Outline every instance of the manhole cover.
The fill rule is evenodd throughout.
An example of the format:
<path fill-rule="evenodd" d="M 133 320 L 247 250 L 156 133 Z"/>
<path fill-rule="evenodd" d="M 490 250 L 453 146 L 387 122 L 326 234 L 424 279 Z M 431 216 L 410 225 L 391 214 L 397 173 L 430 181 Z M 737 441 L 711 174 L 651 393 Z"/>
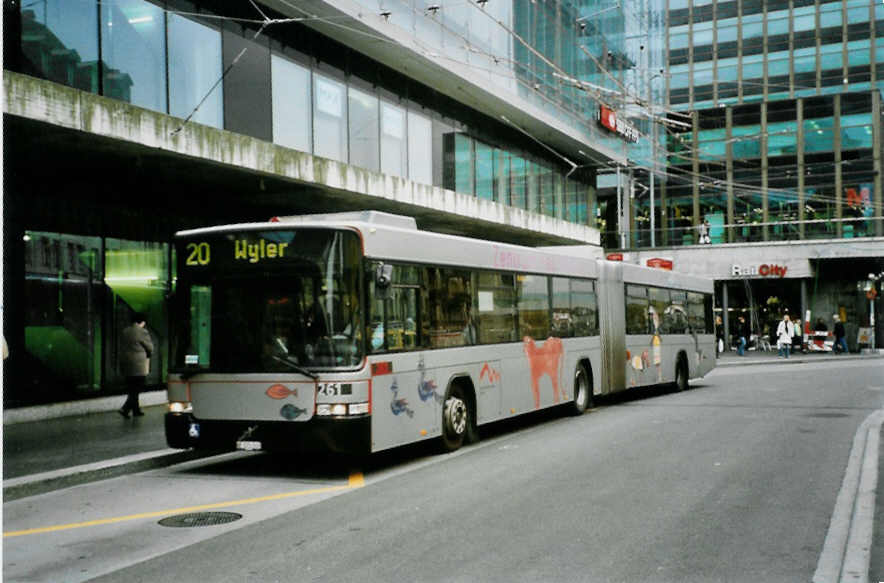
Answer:
<path fill-rule="evenodd" d="M 806 417 L 813 418 L 839 418 L 848 417 L 849 415 L 845 413 L 837 413 L 834 412 L 830 413 L 815 413 L 806 415 Z"/>
<path fill-rule="evenodd" d="M 243 517 L 241 514 L 229 512 L 203 512 L 197 513 L 181 514 L 165 518 L 159 521 L 159 525 L 170 527 L 197 527 L 217 525 L 223 524 L 235 521 Z"/>

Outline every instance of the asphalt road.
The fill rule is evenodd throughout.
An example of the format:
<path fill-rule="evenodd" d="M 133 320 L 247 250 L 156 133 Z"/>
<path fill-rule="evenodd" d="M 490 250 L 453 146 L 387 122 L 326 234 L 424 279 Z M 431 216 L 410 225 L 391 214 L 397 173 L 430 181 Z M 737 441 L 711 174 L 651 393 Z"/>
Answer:
<path fill-rule="evenodd" d="M 4 504 L 3 579 L 11 581 L 362 581 L 458 581 L 749 582 L 810 581 L 816 568 L 857 427 L 884 402 L 884 360 L 865 361 L 733 367 L 718 369 L 688 392 L 643 391 L 607 401 L 580 418 L 546 413 L 484 430 L 482 442 L 449 455 L 437 455 L 419 446 L 364 460 L 320 459 L 283 460 L 260 454 L 235 454 L 56 492 Z M 188 512 L 238 512 L 243 518 L 225 525 L 170 529 L 157 523 L 161 518 Z"/>

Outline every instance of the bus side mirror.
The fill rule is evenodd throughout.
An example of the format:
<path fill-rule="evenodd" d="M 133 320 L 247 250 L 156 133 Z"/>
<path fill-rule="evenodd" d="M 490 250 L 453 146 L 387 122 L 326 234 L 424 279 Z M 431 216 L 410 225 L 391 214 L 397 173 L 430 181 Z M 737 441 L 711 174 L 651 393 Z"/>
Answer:
<path fill-rule="evenodd" d="M 392 278 L 392 272 L 393 266 L 388 264 L 381 263 L 376 266 L 376 274 L 375 282 L 377 287 L 381 290 L 386 290 L 390 285 Z"/>

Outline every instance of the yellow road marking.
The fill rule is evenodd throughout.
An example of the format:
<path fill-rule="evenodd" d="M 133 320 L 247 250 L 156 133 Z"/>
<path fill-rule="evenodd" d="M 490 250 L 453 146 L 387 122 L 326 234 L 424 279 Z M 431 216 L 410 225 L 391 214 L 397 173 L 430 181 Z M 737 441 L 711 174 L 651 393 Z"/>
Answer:
<path fill-rule="evenodd" d="M 129 515 L 118 517 L 22 530 L 2 533 L 4 538 L 44 533 L 117 523 L 134 520 L 183 513 L 234 506 L 238 506 L 315 494 L 334 492 L 363 487 L 365 483 L 363 474 L 359 472 L 352 472 L 349 477 L 347 485 L 326 487 L 237 500 L 157 511 Z"/>

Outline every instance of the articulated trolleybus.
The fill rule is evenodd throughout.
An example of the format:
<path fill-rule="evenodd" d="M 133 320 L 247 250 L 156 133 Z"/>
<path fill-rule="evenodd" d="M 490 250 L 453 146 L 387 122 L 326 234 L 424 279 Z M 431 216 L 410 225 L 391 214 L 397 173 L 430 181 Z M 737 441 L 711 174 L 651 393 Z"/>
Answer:
<path fill-rule="evenodd" d="M 530 248 L 420 231 L 412 218 L 370 211 L 284 218 L 265 223 L 213 227 L 177 233 L 177 281 L 172 303 L 172 340 L 166 437 L 170 447 L 189 448 L 367 453 L 434 438 L 448 451 L 477 439 L 479 425 L 561 404 L 581 414 L 596 396 L 650 384 L 673 383 L 681 390 L 713 368 L 715 360 L 711 281 L 661 270 L 579 256 L 552 248 Z"/>

